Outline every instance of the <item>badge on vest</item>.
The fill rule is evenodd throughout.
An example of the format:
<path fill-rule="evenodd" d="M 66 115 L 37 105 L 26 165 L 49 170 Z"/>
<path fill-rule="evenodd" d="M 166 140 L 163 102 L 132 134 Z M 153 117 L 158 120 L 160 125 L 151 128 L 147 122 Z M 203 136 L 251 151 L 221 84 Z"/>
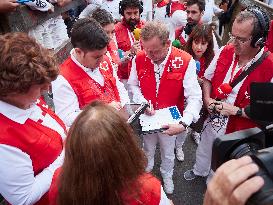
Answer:
<path fill-rule="evenodd" d="M 181 67 L 182 65 L 183 67 L 183 59 L 182 61 L 181 57 L 175 57 L 174 61 L 173 59 L 172 62 L 172 67 L 175 69 L 180 69 Z"/>
<path fill-rule="evenodd" d="M 105 70 L 103 71 L 107 71 L 109 69 L 107 61 L 102 61 L 104 62 L 100 63 L 100 69 Z"/>

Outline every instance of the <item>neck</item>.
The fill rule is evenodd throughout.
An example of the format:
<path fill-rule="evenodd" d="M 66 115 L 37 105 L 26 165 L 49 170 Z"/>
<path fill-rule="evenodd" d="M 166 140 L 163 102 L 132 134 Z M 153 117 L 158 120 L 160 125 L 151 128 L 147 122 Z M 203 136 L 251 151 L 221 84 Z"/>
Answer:
<path fill-rule="evenodd" d="M 247 54 L 243 55 L 240 55 L 239 58 L 239 62 L 238 62 L 240 66 L 243 66 L 256 56 L 257 54 L 260 50 L 260 48 L 252 48 L 254 49 L 250 49 Z"/>
<path fill-rule="evenodd" d="M 80 57 L 75 51 L 73 54 L 72 54 L 78 63 L 87 68 L 93 71 L 95 68 L 90 68 L 86 66 L 85 66 Z"/>
<path fill-rule="evenodd" d="M 17 101 L 10 99 L 8 96 L 1 99 L 1 100 L 9 104 L 19 108 L 22 109 L 26 110 L 26 109 L 30 108 L 31 105 L 25 105 L 21 103 L 18 101 Z"/>

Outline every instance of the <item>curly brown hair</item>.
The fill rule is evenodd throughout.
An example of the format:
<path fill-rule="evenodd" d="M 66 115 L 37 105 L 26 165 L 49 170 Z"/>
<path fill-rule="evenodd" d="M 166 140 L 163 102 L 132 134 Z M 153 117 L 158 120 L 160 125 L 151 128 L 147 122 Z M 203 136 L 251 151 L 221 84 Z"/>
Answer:
<path fill-rule="evenodd" d="M 5 97 L 13 93 L 27 93 L 32 85 L 48 83 L 56 79 L 59 72 L 58 64 L 52 52 L 44 48 L 38 44 L 35 40 L 24 33 L 18 33 L 9 33 L 0 36 L 0 98 Z"/>

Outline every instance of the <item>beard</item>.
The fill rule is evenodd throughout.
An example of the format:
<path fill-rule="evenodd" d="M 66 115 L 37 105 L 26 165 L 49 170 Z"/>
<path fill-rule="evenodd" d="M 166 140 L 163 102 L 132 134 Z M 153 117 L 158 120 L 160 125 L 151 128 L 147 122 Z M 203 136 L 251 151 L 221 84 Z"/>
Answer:
<path fill-rule="evenodd" d="M 136 27 L 136 25 L 141 21 L 138 19 L 133 19 L 129 18 L 131 19 L 126 20 L 126 24 L 129 26 L 129 30 L 132 32 Z"/>

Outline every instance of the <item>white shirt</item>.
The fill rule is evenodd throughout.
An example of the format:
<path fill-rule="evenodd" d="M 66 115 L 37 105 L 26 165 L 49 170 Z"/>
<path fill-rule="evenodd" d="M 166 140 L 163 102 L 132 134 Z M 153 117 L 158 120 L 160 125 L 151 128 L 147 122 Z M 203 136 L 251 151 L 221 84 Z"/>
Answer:
<path fill-rule="evenodd" d="M 119 13 L 119 4 L 121 0 L 113 0 L 111 1 L 103 0 L 101 6 L 102 9 L 104 9 L 110 13 L 111 13 L 111 14 L 115 21 L 116 20 L 121 20 L 121 15 Z"/>
<path fill-rule="evenodd" d="M 57 79 L 52 82 L 53 99 L 55 107 L 55 111 L 59 117 L 63 120 L 66 126 L 70 127 L 80 112 L 81 112 L 77 96 L 68 81 L 60 74 Z M 102 86 L 104 85 L 104 78 L 99 69 L 99 68 L 92 70 L 81 65 L 74 56 L 74 49 L 71 52 L 71 57 L 72 61 L 76 63 L 80 68 L 84 70 L 88 75 L 90 77 Z M 127 91 L 122 83 L 121 83 L 116 75 L 116 72 L 112 72 L 116 80 L 116 84 L 119 94 L 122 106 L 130 102 Z"/>
<path fill-rule="evenodd" d="M 185 104 L 187 104 L 183 112 L 183 116 L 181 120 L 187 124 L 189 126 L 192 122 L 196 122 L 199 118 L 199 113 L 202 106 L 202 92 L 199 84 L 197 80 L 196 69 L 196 64 L 193 58 L 190 61 L 183 80 L 184 96 L 187 103 Z M 139 86 L 139 82 L 136 69 L 136 64 L 135 59 L 133 59 L 132 64 L 132 66 L 130 74 L 128 81 L 130 88 L 129 88 L 133 94 L 133 101 L 137 103 L 146 102 L 148 101 L 146 100 L 142 94 L 141 90 Z M 164 61 L 159 65 L 157 65 L 152 62 L 154 66 L 154 70 L 159 69 L 161 74 L 163 71 L 166 63 L 169 56 L 171 52 L 171 47 L 170 47 L 167 55 Z M 157 85 L 157 89 L 160 83 L 159 79 L 156 76 Z"/>
<path fill-rule="evenodd" d="M 202 22 L 204 23 L 208 23 L 208 24 L 212 23 L 212 19 L 214 15 L 219 13 L 223 11 L 224 10 L 220 9 L 217 5 L 216 7 L 214 0 L 205 0 L 205 9 L 204 13 L 202 17 Z"/>
<path fill-rule="evenodd" d="M 141 19 L 145 21 L 150 21 L 152 20 L 153 10 L 153 1 L 151 0 L 142 0 L 143 4 L 143 11 L 141 15 Z"/>
<path fill-rule="evenodd" d="M 61 166 L 63 162 L 64 152 L 50 165 L 42 171 L 42 172 L 35 176 L 33 170 L 32 161 L 29 155 L 25 153 L 21 150 L 15 147 L 7 145 L 0 144 L 0 193 L 9 203 L 18 205 L 29 204 L 33 204 L 37 202 L 49 189 L 53 175 L 56 169 Z M 50 128 L 58 132 L 61 136 L 63 140 L 67 137 L 63 129 L 51 116 L 47 114 L 44 117 L 42 114 L 42 110 L 36 105 L 31 106 L 31 108 L 24 110 L 4 102 L 0 100 L 0 112 L 5 116 L 11 120 L 20 124 L 24 124 L 28 118 L 34 121 L 43 120 L 42 125 Z"/>

